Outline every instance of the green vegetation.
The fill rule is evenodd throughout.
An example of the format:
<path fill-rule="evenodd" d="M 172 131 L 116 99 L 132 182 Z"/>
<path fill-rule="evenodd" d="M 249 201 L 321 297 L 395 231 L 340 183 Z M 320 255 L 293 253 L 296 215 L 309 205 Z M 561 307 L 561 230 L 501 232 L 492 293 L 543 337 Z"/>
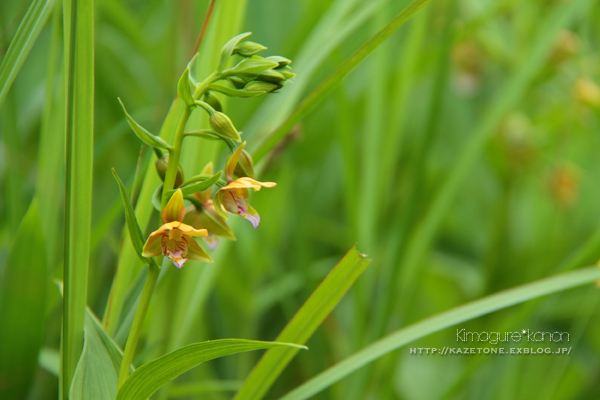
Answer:
<path fill-rule="evenodd" d="M 600 279 L 600 183 L 600 4 L 592 0 L 542 1 L 402 0 L 308 0 L 297 2 L 266 0 L 141 1 L 137 0 L 0 1 L 0 399 L 36 400 L 229 399 L 591 399 L 600 397 L 599 291 L 593 284 Z M 462 342 L 456 332 L 463 329 L 468 332 L 568 332 L 568 343 Z M 487 349 L 569 348 L 568 355 L 416 354 L 413 348 L 466 348 Z"/>

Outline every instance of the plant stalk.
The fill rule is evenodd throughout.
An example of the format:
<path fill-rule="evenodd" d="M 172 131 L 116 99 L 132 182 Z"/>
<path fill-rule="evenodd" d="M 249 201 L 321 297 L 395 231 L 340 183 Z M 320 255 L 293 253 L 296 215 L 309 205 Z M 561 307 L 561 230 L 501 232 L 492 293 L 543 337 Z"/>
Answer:
<path fill-rule="evenodd" d="M 160 269 L 155 265 L 150 265 L 147 278 L 140 298 L 136 312 L 125 348 L 123 358 L 121 362 L 117 388 L 120 389 L 129 376 L 130 367 L 133 359 L 143 324 L 150 302 L 159 275 Z"/>

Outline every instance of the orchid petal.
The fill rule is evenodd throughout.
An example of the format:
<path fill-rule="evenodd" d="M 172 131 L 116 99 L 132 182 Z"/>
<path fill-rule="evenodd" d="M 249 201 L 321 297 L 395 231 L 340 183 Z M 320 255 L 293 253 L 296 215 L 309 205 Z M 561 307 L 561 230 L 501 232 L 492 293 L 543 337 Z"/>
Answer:
<path fill-rule="evenodd" d="M 171 260 L 178 269 L 181 269 L 187 261 L 188 259 L 181 254 L 183 254 L 182 250 L 178 250 L 174 251 L 174 252 L 169 249 L 167 252 L 166 256 Z"/>
<path fill-rule="evenodd" d="M 153 257 L 162 255 L 161 241 L 162 235 L 153 233 L 148 239 L 144 245 L 142 255 L 145 257 Z"/>
<path fill-rule="evenodd" d="M 189 225 L 182 223 L 181 222 L 177 229 L 181 230 L 185 236 L 207 236 L 209 232 L 205 229 L 196 229 L 193 227 Z"/>
<path fill-rule="evenodd" d="M 183 199 L 183 194 L 180 188 L 172 196 L 165 208 L 162 214 L 162 219 L 164 223 L 166 223 L 183 220 L 186 212 Z"/>
<path fill-rule="evenodd" d="M 183 237 L 187 243 L 187 248 L 188 248 L 186 256 L 190 259 L 203 262 L 214 262 L 210 256 L 193 238 L 189 237 Z"/>
<path fill-rule="evenodd" d="M 203 238 L 204 241 L 207 245 L 211 251 L 213 251 L 218 247 L 220 240 L 220 239 L 218 236 L 210 235 L 205 238 Z"/>
<path fill-rule="evenodd" d="M 240 178 L 235 181 L 241 182 L 245 184 L 251 184 L 253 188 L 257 186 L 258 186 L 257 192 L 259 190 L 260 190 L 261 185 L 263 187 L 270 188 L 275 187 L 277 184 L 274 182 L 261 182 L 251 178 L 247 177 L 242 177 Z"/>
<path fill-rule="evenodd" d="M 224 209 L 230 213 L 237 214 L 241 215 L 247 213 L 248 204 L 245 198 L 234 191 L 226 191 L 222 198 L 222 202 Z"/>
<path fill-rule="evenodd" d="M 257 228 L 260 222 L 260 217 L 258 213 L 254 208 L 249 205 L 248 204 L 248 209 L 246 214 L 241 216 L 246 219 L 250 221 L 255 229 Z"/>
<path fill-rule="evenodd" d="M 239 159 L 239 157 L 246 143 L 247 142 L 243 142 L 229 158 L 227 161 L 225 171 L 227 182 L 232 182 L 233 178 L 234 171 Z"/>

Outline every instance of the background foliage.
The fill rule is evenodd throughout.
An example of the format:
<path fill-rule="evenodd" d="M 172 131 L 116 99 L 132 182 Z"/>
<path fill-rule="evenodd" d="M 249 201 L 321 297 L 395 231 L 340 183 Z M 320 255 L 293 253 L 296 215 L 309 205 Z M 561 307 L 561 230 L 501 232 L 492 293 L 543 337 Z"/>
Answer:
<path fill-rule="evenodd" d="M 593 1 L 433 0 L 351 72 L 262 159 L 260 180 L 278 182 L 277 188 L 254 195 L 253 204 L 263 219 L 256 232 L 246 221 L 235 221 L 237 242 L 224 243 L 214 255 L 215 265 L 190 263 L 180 271 L 170 271 L 159 280 L 134 364 L 139 365 L 192 342 L 231 337 L 272 341 L 352 244 L 374 260 L 347 295 L 291 362 L 265 398 L 277 398 L 380 337 L 406 325 L 495 292 L 596 262 L 600 254 L 600 175 L 599 4 Z M 141 285 L 144 272 L 134 253 L 128 254 L 121 198 L 110 169 L 114 167 L 130 189 L 154 190 L 133 185 L 141 146 L 126 122 L 116 97 L 121 97 L 135 119 L 157 134 L 175 96 L 177 80 L 191 56 L 208 5 L 208 1 L 96 0 L 94 14 L 95 81 L 92 220 L 87 302 L 120 347 L 126 340 L 126 312 L 108 317 L 106 309 L 117 265 L 124 304 L 135 301 L 129 288 Z M 0 253 L 2 278 L 33 291 L 23 309 L 35 311 L 23 325 L 40 333 L 39 317 L 45 308 L 44 339 L 35 376 L 18 381 L 29 399 L 54 399 L 59 388 L 55 369 L 61 322 L 60 295 L 52 280 L 62 277 L 65 88 L 61 2 L 38 2 L 54 9 L 0 106 Z M 570 332 L 574 350 L 570 356 L 516 357 L 411 357 L 405 348 L 387 355 L 314 397 L 326 399 L 450 398 L 465 399 L 597 398 L 600 345 L 597 290 L 584 287 L 503 310 L 459 325 L 471 331 L 537 330 Z M 238 32 L 253 31 L 252 39 L 269 47 L 269 52 L 293 59 L 297 80 L 279 93 L 254 99 L 231 99 L 225 109 L 254 150 L 286 119 L 292 109 L 342 62 L 406 6 L 408 1 L 312 0 L 289 2 L 266 0 L 218 0 L 200 51 L 200 78 L 215 68 L 220 47 Z M 159 391 L 154 398 L 231 398 L 260 356 L 252 351 L 202 364 Z M 27 10 L 29 2 L 5 1 L 0 2 L 1 54 L 5 54 Z M 212 155 L 225 155 L 223 146 L 189 141 L 183 155 L 187 168 L 199 170 Z M 456 345 L 455 329 L 449 328 L 410 344 L 419 347 Z M 8 251 L 16 238 L 22 246 L 24 275 L 7 274 L 7 264 L 20 257 Z M 13 362 L 26 370 L 36 356 L 41 336 L 9 339 L 34 344 L 27 356 Z M 47 253 L 40 258 L 26 253 L 34 250 Z M 1 300 L 11 294 L 0 284 Z M 159 216 L 147 214 L 154 227 Z M 146 148 L 141 164 L 151 159 Z"/>

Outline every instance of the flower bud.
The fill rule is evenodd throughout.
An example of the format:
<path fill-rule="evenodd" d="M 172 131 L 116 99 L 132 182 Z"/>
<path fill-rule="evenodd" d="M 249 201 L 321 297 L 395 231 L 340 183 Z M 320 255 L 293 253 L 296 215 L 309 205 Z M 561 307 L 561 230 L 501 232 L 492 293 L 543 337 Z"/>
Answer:
<path fill-rule="evenodd" d="M 285 76 L 281 73 L 276 70 L 272 69 L 270 69 L 261 73 L 257 76 L 257 80 L 274 83 L 280 83 L 286 80 Z"/>
<path fill-rule="evenodd" d="M 240 77 L 236 76 L 232 76 L 228 78 L 227 78 L 234 86 L 237 89 L 242 89 L 245 87 L 248 82 L 248 81 Z"/>
<path fill-rule="evenodd" d="M 600 89 L 593 81 L 586 79 L 578 79 L 575 83 L 574 92 L 575 96 L 580 102 L 585 104 L 594 108 L 600 108 Z"/>
<path fill-rule="evenodd" d="M 285 67 L 276 69 L 276 71 L 280 73 L 287 79 L 291 79 L 295 77 L 296 75 L 297 74 L 293 73 L 291 68 L 287 66 Z"/>
<path fill-rule="evenodd" d="M 249 41 L 244 42 L 240 43 L 234 48 L 233 54 L 237 54 L 244 57 L 249 57 L 254 55 L 261 51 L 266 50 L 267 48 L 257 43 Z"/>
<path fill-rule="evenodd" d="M 155 161 L 155 166 L 158 174 L 162 181 L 164 181 L 169 161 L 169 154 L 165 154 L 160 158 Z M 179 187 L 184 181 L 184 174 L 181 165 L 178 165 L 177 175 L 175 181 L 175 188 Z"/>
<path fill-rule="evenodd" d="M 268 82 L 258 81 L 253 81 L 249 83 L 244 87 L 244 90 L 251 92 L 271 92 L 280 88 L 280 86 L 276 84 Z"/>
<path fill-rule="evenodd" d="M 207 91 L 204 96 L 203 101 L 208 104 L 214 109 L 217 111 L 222 112 L 223 109 L 221 104 L 217 97 L 214 95 L 209 91 Z"/>
<path fill-rule="evenodd" d="M 244 150 L 242 150 L 239 157 L 238 162 L 235 168 L 234 173 L 239 177 L 248 177 L 254 179 L 256 179 L 254 171 L 253 160 L 249 153 Z"/>
<path fill-rule="evenodd" d="M 560 33 L 552 51 L 550 58 L 550 62 L 554 64 L 559 64 L 577 54 L 580 46 L 579 40 L 577 36 L 574 32 L 567 30 L 562 30 Z"/>
<path fill-rule="evenodd" d="M 266 57 L 265 60 L 276 62 L 278 63 L 278 67 L 275 68 L 281 68 L 287 66 L 291 64 L 291 60 L 287 59 L 287 58 L 279 56 L 268 56 L 270 57 Z"/>
<path fill-rule="evenodd" d="M 278 67 L 279 64 L 275 62 L 266 60 L 261 57 L 257 56 L 253 56 L 243 60 L 234 67 L 230 69 L 225 71 L 226 76 L 235 76 L 233 75 L 242 76 L 253 77 L 269 69 L 273 68 Z"/>
<path fill-rule="evenodd" d="M 228 116 L 221 112 L 214 112 L 210 117 L 209 122 L 211 127 L 216 133 L 225 137 L 230 138 L 238 142 L 241 142 L 241 138 L 237 130 Z"/>

